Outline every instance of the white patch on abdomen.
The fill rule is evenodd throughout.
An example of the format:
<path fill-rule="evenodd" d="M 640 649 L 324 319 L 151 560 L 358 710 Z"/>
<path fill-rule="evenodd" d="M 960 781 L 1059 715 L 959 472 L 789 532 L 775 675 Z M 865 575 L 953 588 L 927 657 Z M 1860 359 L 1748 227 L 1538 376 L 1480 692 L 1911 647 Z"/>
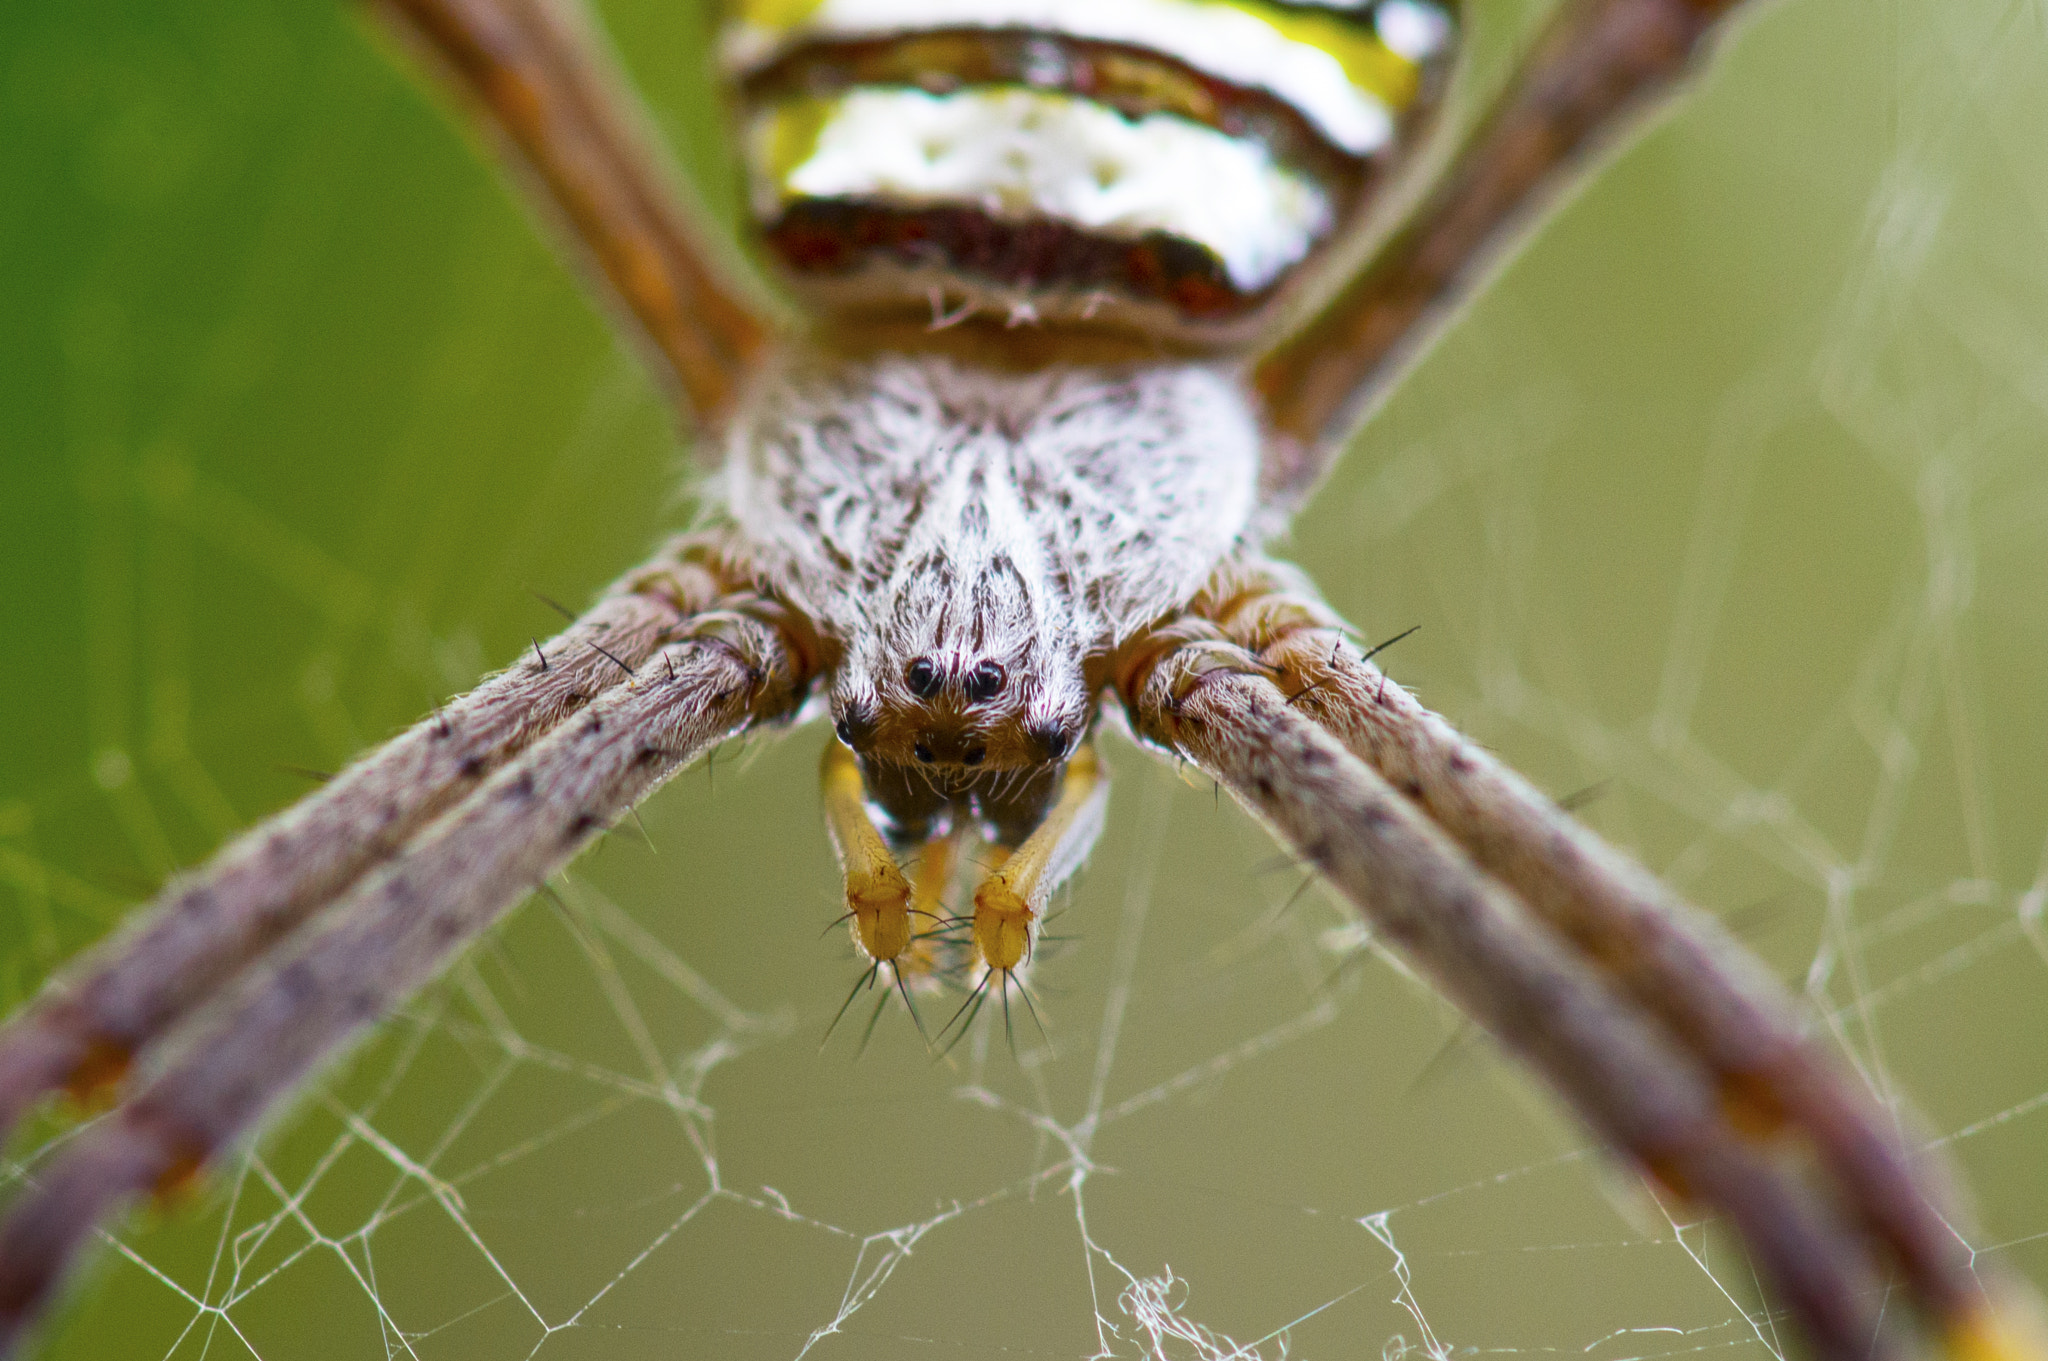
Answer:
<path fill-rule="evenodd" d="M 755 208 L 762 220 L 774 220 L 787 198 L 876 199 L 895 205 L 974 204 L 994 216 L 1024 219 L 1042 215 L 1113 235 L 1134 236 L 1158 230 L 1201 244 L 1219 257 L 1237 290 L 1250 295 L 1266 287 L 1303 258 L 1334 223 L 1329 197 L 1309 177 L 1276 164 L 1264 145 L 1162 113 L 1134 119 L 1079 97 L 1002 87 L 938 95 L 907 89 L 856 90 L 829 100 L 781 106 L 761 116 L 753 137 L 756 182 L 771 194 Z M 764 149 L 786 143 L 785 123 L 816 119 L 822 126 L 804 158 L 781 174 Z"/>

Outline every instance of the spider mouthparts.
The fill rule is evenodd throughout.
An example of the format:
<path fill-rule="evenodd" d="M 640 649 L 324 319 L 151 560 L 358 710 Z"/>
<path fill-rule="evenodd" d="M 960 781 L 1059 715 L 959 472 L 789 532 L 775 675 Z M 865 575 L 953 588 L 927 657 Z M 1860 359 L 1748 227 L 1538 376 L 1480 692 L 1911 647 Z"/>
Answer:
<path fill-rule="evenodd" d="M 921 732 L 913 744 L 913 756 L 920 764 L 929 765 L 937 764 L 970 767 L 979 766 L 986 759 L 987 745 L 982 739 L 970 731 L 931 728 Z"/>

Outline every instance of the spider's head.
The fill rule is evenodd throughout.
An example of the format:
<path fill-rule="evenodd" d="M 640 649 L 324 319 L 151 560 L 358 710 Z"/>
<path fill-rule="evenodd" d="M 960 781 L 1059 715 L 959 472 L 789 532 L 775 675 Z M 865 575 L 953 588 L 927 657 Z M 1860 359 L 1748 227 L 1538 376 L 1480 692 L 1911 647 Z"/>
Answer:
<path fill-rule="evenodd" d="M 927 649 L 902 662 L 849 660 L 833 688 L 832 709 L 838 735 L 868 762 L 905 767 L 942 786 L 976 783 L 985 775 L 1059 766 L 1086 732 L 1088 691 L 1077 663 L 1068 675 L 1038 665 L 1037 647 L 1026 646 L 1001 657 L 962 649 Z"/>
<path fill-rule="evenodd" d="M 836 732 L 860 757 L 869 799 L 886 815 L 894 838 L 913 842 L 941 831 L 957 814 L 975 818 L 1000 844 L 1017 845 L 1034 829 L 1057 793 L 1060 771 L 1087 731 L 1090 692 L 1077 657 L 1064 668 L 1052 664 L 1045 640 L 1032 638 L 999 656 L 959 648 L 927 647 L 902 660 L 878 655 L 866 666 L 857 651 L 840 670 L 831 697 Z"/>

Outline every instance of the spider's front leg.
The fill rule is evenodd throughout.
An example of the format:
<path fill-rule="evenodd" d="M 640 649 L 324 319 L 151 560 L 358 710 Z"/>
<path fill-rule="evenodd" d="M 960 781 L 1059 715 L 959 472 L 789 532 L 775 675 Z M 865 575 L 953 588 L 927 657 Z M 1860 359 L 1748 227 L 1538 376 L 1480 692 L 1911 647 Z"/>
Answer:
<path fill-rule="evenodd" d="M 726 533 L 679 537 L 648 563 L 625 576 L 567 631 L 340 772 L 296 805 L 231 844 L 204 867 L 173 882 L 127 930 L 70 967 L 0 1033 L 0 1138 L 46 1093 L 63 1087 L 88 1106 L 106 1098 L 153 1043 L 257 958 L 374 868 L 400 852 L 414 835 L 564 720 L 630 677 L 692 616 L 709 608 L 747 574 Z"/>
<path fill-rule="evenodd" d="M 644 797 L 712 745 L 757 723 L 791 715 L 809 687 L 820 661 L 807 622 L 776 602 L 742 591 L 689 618 L 633 674 L 508 764 L 325 908 L 322 917 L 244 973 L 212 1005 L 162 1042 L 169 1055 L 146 1085 L 37 1169 L 0 1228 L 0 1354 L 33 1321 L 94 1229 L 133 1198 L 182 1184 L 247 1134 L 306 1077 L 443 970 L 456 954 Z"/>
<path fill-rule="evenodd" d="M 1878 1274 L 1896 1262 L 1935 1339 L 1955 1356 L 2039 1356 L 2023 1303 L 1977 1280 L 1880 1113 L 1799 1035 L 1789 1004 L 1712 925 L 1393 685 L 1353 649 L 1296 572 L 1269 564 L 1227 566 L 1184 616 L 1129 644 L 1118 660 L 1117 683 L 1136 730 L 1215 775 L 1338 888 L 1380 934 L 1554 1086 L 1595 1130 L 1672 1192 L 1719 1212 L 1739 1231 L 1776 1297 L 1792 1309 L 1823 1356 L 1866 1357 L 1886 1349 Z M 1768 1135 L 1788 1128 L 1802 1134 L 1832 1183 L 1833 1199 L 1816 1198 Z"/>
<path fill-rule="evenodd" d="M 1796 1312 L 1821 1355 L 1844 1361 L 1868 1358 L 1878 1319 L 1870 1271 L 1849 1240 L 1796 1181 L 1757 1155 L 1721 1121 L 1704 1075 L 1622 1003 L 1594 971 L 1529 921 L 1508 892 L 1477 869 L 1421 812 L 1285 698 L 1251 655 L 1229 643 L 1189 643 L 1137 661 L 1124 672 L 1122 691 L 1138 732 L 1188 759 L 1224 784 L 1349 899 L 1374 930 L 1556 1088 L 1610 1145 L 1626 1152 L 1667 1187 L 1699 1197 L 1731 1218 L 1750 1246 L 1775 1294 Z"/>
<path fill-rule="evenodd" d="M 1789 998 L 1711 916 L 1692 906 L 1391 680 L 1346 640 L 1337 621 L 1299 572 L 1277 563 L 1243 563 L 1224 569 L 1194 607 L 1227 637 L 1260 658 L 1284 694 L 1416 804 L 1485 871 L 1513 888 L 1540 920 L 1593 965 L 1709 1071 L 1728 1122 L 1761 1141 L 1782 1135 L 1803 1139 L 1812 1147 L 1866 1229 L 1885 1243 L 1929 1313 L 1962 1328 L 1982 1296 L 1965 1250 L 1921 1187 L 1884 1111 L 1805 1035 Z"/>

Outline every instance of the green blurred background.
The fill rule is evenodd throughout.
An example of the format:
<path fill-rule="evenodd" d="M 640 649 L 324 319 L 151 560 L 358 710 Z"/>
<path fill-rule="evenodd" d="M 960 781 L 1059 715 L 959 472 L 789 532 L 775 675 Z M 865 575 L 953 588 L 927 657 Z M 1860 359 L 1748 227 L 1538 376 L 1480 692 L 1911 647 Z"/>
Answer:
<path fill-rule="evenodd" d="M 1053 1049 L 1025 1028 L 1016 1059 L 990 1031 L 934 1067 L 901 1017 L 886 1015 L 867 1054 L 816 1041 L 854 974 L 812 789 L 818 730 L 757 743 L 681 780 L 505 929 L 312 1092 L 196 1203 L 123 1226 L 51 1333 L 53 1357 L 793 1356 L 848 1357 L 1140 1356 L 1151 1342 L 1126 1287 L 1148 1279 L 1204 1328 L 1299 1358 L 1448 1349 L 1624 1357 L 1767 1352 L 1749 1270 L 1728 1240 L 1667 1219 L 1423 987 L 1368 953 L 1235 809 L 1118 746 L 1113 819 L 1036 977 Z M 1387 658 L 1395 675 L 1559 795 L 1593 789 L 1585 817 L 1734 923 L 1921 1137 L 1940 1139 L 1974 1187 L 1986 1259 L 2048 1281 L 2048 972 L 2040 924 L 2048 802 L 2048 38 L 2041 10 L 1997 0 L 1787 0 L 1752 17 L 1693 98 L 1583 186 L 1409 376 L 1355 446 L 1288 546 L 1369 636 L 1423 626 Z M 323 5 L 105 3 L 0 13 L 0 997 L 10 1005 L 182 865 L 555 626 L 531 592 L 582 600 L 690 512 L 690 457 L 646 381 L 441 109 L 351 12 Z M 606 12 L 680 154 L 721 213 L 733 201 L 696 3 L 621 0 Z M 1467 96 L 1499 76 L 1541 4 L 1478 4 Z M 51 1119 L 15 1145 L 28 1160 L 63 1135 Z M 1195 1328 L 1162 1353 L 1202 1355 Z"/>

